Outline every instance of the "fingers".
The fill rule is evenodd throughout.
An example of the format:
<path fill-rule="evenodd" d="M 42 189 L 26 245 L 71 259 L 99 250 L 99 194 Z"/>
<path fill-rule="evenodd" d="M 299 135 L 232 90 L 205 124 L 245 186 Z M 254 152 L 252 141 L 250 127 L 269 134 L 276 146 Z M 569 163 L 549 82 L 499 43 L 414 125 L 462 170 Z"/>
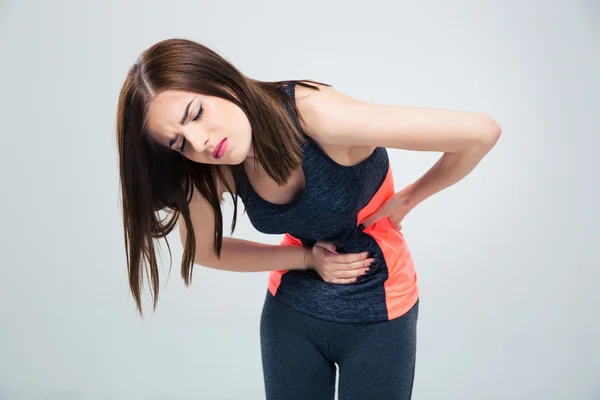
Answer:
<path fill-rule="evenodd" d="M 329 282 L 329 283 L 336 284 L 347 284 L 354 283 L 359 279 L 357 278 L 350 278 L 348 279 L 334 279 Z"/>
<path fill-rule="evenodd" d="M 367 267 L 363 267 L 352 270 L 345 270 L 337 271 L 331 274 L 331 278 L 325 281 L 330 283 L 341 284 L 345 284 L 352 283 L 356 282 L 361 279 L 361 277 L 367 274 L 371 270 Z"/>
<path fill-rule="evenodd" d="M 370 268 L 375 262 L 374 258 L 366 258 L 368 259 L 360 260 L 348 263 L 337 263 L 333 264 L 333 268 L 342 271 L 351 271 L 353 270 Z"/>
<path fill-rule="evenodd" d="M 370 252 L 350 253 L 342 253 L 338 247 L 334 243 L 323 241 L 318 241 L 312 246 L 316 247 L 320 247 L 325 249 L 332 253 L 326 256 L 330 258 L 332 262 L 339 263 L 349 263 L 362 260 L 367 257 L 371 257 Z"/>
<path fill-rule="evenodd" d="M 322 277 L 325 282 L 332 283 L 339 283 L 343 284 L 355 282 L 363 276 L 370 272 L 370 267 L 365 267 L 361 266 L 361 267 L 353 269 L 330 270 L 323 274 Z"/>
<path fill-rule="evenodd" d="M 349 268 L 355 268 L 357 267 L 356 263 L 365 262 L 365 261 L 369 263 L 373 258 L 371 252 L 363 252 L 359 253 L 355 253 L 334 255 L 329 256 L 331 262 L 341 264 L 348 264 Z M 369 265 L 368 263 L 364 265 Z"/>
<path fill-rule="evenodd" d="M 383 214 L 379 213 L 373 214 L 366 218 L 361 222 L 361 225 L 363 225 L 365 229 L 372 226 L 374 224 L 383 217 Z"/>
<path fill-rule="evenodd" d="M 350 270 L 343 270 L 337 271 L 331 274 L 333 277 L 333 279 L 348 279 L 357 278 L 364 275 L 370 271 L 370 267 L 359 267 L 361 268 L 357 268 Z"/>
<path fill-rule="evenodd" d="M 322 250 L 315 249 L 318 261 L 316 266 L 316 270 L 324 281 L 328 283 L 341 284 L 347 284 L 357 282 L 361 277 L 370 272 L 370 269 L 374 262 L 373 255 L 368 251 L 357 253 L 338 253 L 334 243 L 322 241 L 317 241 L 314 245 Z"/>

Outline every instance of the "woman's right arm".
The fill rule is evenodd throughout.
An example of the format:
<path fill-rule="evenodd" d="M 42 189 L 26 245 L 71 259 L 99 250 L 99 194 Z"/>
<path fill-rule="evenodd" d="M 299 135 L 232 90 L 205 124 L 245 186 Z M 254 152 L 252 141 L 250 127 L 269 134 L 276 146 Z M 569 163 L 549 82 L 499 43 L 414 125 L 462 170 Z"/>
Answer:
<path fill-rule="evenodd" d="M 196 257 L 196 262 L 201 265 L 210 268 L 238 272 L 257 272 L 279 270 L 289 270 L 308 269 L 309 265 L 308 261 L 309 253 L 308 249 L 300 246 L 272 245 L 240 239 L 227 237 L 223 237 L 221 256 L 218 260 L 215 254 Z"/>
<path fill-rule="evenodd" d="M 212 209 L 207 201 L 195 190 L 190 203 L 190 214 L 196 240 L 196 250 L 194 263 L 210 268 L 238 272 L 256 272 L 282 270 L 314 269 L 326 282 L 335 283 L 350 283 L 365 273 L 372 259 L 367 257 L 367 253 L 335 254 L 335 247 L 332 243 L 319 242 L 313 248 L 306 248 L 301 246 L 279 245 L 266 244 L 247 240 L 228 237 L 223 237 L 220 259 L 214 252 L 214 218 Z M 187 231 L 184 220 L 180 218 L 179 225 L 181 240 L 184 247 L 187 235 Z"/>

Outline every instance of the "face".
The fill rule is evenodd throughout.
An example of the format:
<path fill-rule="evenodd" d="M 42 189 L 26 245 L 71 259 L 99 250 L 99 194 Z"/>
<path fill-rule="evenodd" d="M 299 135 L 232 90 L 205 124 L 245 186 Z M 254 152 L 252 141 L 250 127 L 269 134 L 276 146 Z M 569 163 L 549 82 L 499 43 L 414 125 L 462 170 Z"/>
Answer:
<path fill-rule="evenodd" d="M 182 91 L 165 91 L 156 96 L 150 104 L 146 128 L 150 136 L 159 143 L 172 151 L 179 152 L 188 159 L 199 163 L 236 165 L 241 163 L 249 156 L 253 156 L 253 151 L 251 143 L 251 129 L 249 121 L 245 113 L 235 104 L 222 98 Z"/>

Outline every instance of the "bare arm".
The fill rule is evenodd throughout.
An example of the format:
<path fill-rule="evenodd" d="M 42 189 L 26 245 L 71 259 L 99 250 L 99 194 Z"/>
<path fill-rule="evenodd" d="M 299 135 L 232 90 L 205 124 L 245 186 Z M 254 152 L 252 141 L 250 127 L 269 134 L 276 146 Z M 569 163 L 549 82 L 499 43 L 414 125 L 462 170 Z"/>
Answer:
<path fill-rule="evenodd" d="M 371 103 L 354 99 L 332 88 L 328 87 L 317 91 L 313 91 L 297 104 L 305 122 L 304 130 L 321 143 L 332 145 L 382 147 L 418 151 L 431 151 L 449 153 L 465 152 L 474 147 L 492 147 L 502 133 L 498 123 L 485 113 L 424 107 L 403 106 Z"/>
<path fill-rule="evenodd" d="M 438 162 L 409 188 L 405 194 L 409 206 L 413 207 L 432 195 L 460 181 L 471 172 L 494 146 L 501 135 L 501 128 L 497 122 L 485 113 L 420 107 L 413 107 L 376 104 L 356 100 L 332 88 L 325 88 L 308 96 L 305 101 L 298 103 L 306 123 L 305 129 L 322 144 L 332 144 L 374 147 L 379 146 L 407 150 L 444 152 Z"/>
<path fill-rule="evenodd" d="M 307 269 L 308 261 L 308 252 L 306 248 L 298 246 L 274 245 L 266 244 L 240 239 L 223 237 L 221 258 L 217 259 L 216 255 L 201 257 L 203 258 L 196 257 L 198 264 L 211 268 L 216 269 L 238 272 L 254 272 L 282 270 Z"/>
<path fill-rule="evenodd" d="M 255 272 L 279 270 L 307 269 L 309 262 L 309 252 L 306 248 L 297 246 L 273 245 L 227 237 L 223 237 L 220 259 L 214 252 L 214 240 L 213 236 L 214 226 L 213 212 L 208 202 L 199 193 L 195 191 L 190 204 L 190 210 L 193 228 L 196 239 L 196 253 L 194 261 L 196 264 L 215 269 L 239 272 Z M 185 245 L 187 231 L 184 221 L 180 219 L 179 228 L 182 244 Z M 223 189 L 219 192 L 222 196 Z"/>
<path fill-rule="evenodd" d="M 210 268 L 238 272 L 259 272 L 263 271 L 308 269 L 315 270 L 325 282 L 337 284 L 348 284 L 356 281 L 358 277 L 367 273 L 373 259 L 367 252 L 343 254 L 338 254 L 333 243 L 318 241 L 310 248 L 298 246 L 265 244 L 241 239 L 224 237 L 222 243 L 221 255 L 218 259 L 213 248 L 214 217 L 209 203 L 196 191 L 190 204 L 190 210 L 193 228 L 196 238 L 196 252 L 194 263 Z M 179 227 L 182 242 L 184 246 L 187 234 L 184 222 L 180 220 Z M 224 192 L 221 188 L 220 195 Z"/>
<path fill-rule="evenodd" d="M 406 204 L 409 208 L 413 208 L 420 203 L 434 194 L 453 185 L 461 180 L 473 170 L 490 150 L 494 144 L 483 144 L 479 146 L 474 146 L 465 151 L 456 153 L 448 152 L 444 153 L 436 163 L 422 176 L 418 179 L 407 189 L 406 196 Z"/>

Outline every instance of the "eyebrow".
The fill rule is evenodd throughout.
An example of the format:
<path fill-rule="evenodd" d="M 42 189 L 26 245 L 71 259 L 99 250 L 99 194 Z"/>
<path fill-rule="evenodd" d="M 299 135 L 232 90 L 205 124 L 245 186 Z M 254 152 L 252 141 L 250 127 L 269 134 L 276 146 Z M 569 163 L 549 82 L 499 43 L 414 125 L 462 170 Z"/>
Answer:
<path fill-rule="evenodd" d="M 180 123 L 181 123 L 182 126 L 185 122 L 188 116 L 190 107 L 193 102 L 196 98 L 195 96 L 188 104 L 186 108 L 182 119 Z"/>
<path fill-rule="evenodd" d="M 181 125 L 183 125 L 188 117 L 189 113 L 189 110 L 191 105 L 196 98 L 195 96 L 188 104 L 185 109 L 184 114 L 180 122 Z M 168 147 L 171 148 L 175 143 L 177 139 L 177 137 L 173 138 L 168 142 Z"/>

